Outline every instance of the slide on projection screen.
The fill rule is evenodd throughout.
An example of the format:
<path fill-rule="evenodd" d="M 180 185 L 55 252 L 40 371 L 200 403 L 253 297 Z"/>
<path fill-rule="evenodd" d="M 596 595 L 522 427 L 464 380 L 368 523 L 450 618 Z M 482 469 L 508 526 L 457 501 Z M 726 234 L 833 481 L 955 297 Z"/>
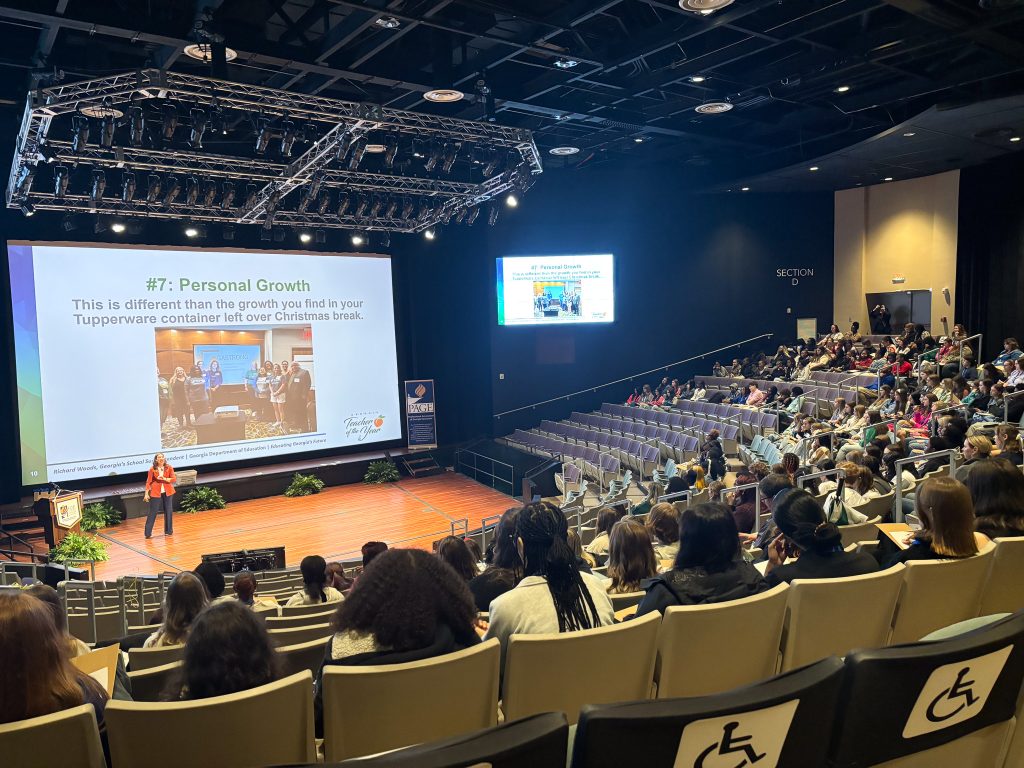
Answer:
<path fill-rule="evenodd" d="M 498 325 L 530 325 L 614 322 L 614 258 L 611 254 L 596 255 L 504 257 L 496 260 Z"/>
<path fill-rule="evenodd" d="M 390 259 L 385 258 L 252 252 L 10 243 L 8 247 L 11 274 L 23 485 L 138 472 L 148 468 L 155 453 L 164 451 L 170 463 L 181 468 L 389 441 L 402 438 Z"/>

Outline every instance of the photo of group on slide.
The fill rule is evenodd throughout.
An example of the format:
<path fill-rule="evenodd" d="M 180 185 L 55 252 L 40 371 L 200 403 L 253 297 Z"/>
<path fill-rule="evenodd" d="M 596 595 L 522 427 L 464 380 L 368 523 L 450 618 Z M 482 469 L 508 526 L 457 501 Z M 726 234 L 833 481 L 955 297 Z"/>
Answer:
<path fill-rule="evenodd" d="M 534 318 L 575 317 L 581 316 L 581 281 L 566 281 L 552 282 L 533 282 L 534 300 Z"/>
<path fill-rule="evenodd" d="M 261 439 L 316 431 L 315 387 L 311 329 L 307 326 L 282 326 L 265 329 L 157 329 L 157 386 L 162 448 L 170 448 Z M 274 353 L 288 352 L 279 362 L 269 358 Z"/>

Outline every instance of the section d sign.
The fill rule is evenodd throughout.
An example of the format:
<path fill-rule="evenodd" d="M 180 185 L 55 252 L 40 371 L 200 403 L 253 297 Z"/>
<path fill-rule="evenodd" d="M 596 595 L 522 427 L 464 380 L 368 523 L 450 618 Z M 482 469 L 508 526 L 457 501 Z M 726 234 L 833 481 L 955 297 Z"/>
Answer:
<path fill-rule="evenodd" d="M 407 423 L 408 447 L 412 449 L 427 449 L 437 447 L 435 408 L 435 389 L 433 380 L 406 380 L 405 385 L 405 392 Z"/>

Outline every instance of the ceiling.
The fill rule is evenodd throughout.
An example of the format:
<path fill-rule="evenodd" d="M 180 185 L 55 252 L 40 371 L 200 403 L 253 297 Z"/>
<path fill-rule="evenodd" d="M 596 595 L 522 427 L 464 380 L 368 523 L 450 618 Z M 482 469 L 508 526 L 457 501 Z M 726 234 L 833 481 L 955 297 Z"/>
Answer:
<path fill-rule="evenodd" d="M 15 124 L 29 88 L 152 67 L 209 75 L 211 66 L 182 55 L 186 43 L 220 38 L 239 55 L 219 74 L 230 80 L 467 119 L 486 120 L 533 130 L 547 169 L 623 162 L 677 166 L 681 177 L 705 186 L 781 172 L 779 184 L 803 175 L 807 161 L 829 157 L 845 164 L 843 174 L 823 173 L 813 185 L 853 186 L 853 176 L 901 167 L 903 176 L 929 172 L 919 158 L 940 158 L 961 166 L 989 145 L 973 136 L 1006 124 L 1024 127 L 1019 100 L 1009 109 L 980 109 L 968 137 L 948 109 L 1024 94 L 1024 1 L 997 0 L 740 0 L 706 17 L 683 10 L 672 0 L 125 0 L 9 0 L 0 4 L 0 101 Z M 452 105 L 425 102 L 423 94 L 437 86 L 464 90 L 466 98 Z M 728 101 L 734 107 L 722 115 L 698 115 L 693 108 L 710 101 Z M 581 152 L 564 159 L 547 153 L 559 146 L 577 146 Z M 1017 148 L 995 142 L 988 148 L 997 153 Z"/>

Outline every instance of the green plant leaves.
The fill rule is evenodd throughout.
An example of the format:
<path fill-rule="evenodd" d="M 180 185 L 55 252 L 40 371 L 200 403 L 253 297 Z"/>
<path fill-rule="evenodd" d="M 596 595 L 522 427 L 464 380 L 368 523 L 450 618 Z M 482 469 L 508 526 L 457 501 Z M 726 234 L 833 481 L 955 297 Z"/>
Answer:
<path fill-rule="evenodd" d="M 380 484 L 398 481 L 400 477 L 398 469 L 392 462 L 385 460 L 379 460 L 370 463 L 364 476 L 364 483 Z"/>
<path fill-rule="evenodd" d="M 50 549 L 49 556 L 50 562 L 83 561 L 107 561 L 109 557 L 105 543 L 95 537 L 80 534 L 68 533 L 58 545 Z"/>
<path fill-rule="evenodd" d="M 206 486 L 197 486 L 184 493 L 181 503 L 181 510 L 186 513 L 191 513 L 215 509 L 222 509 L 226 507 L 226 502 L 220 493 L 214 488 Z"/>
<path fill-rule="evenodd" d="M 314 475 L 310 474 L 304 475 L 300 473 L 295 473 L 291 483 L 284 493 L 285 496 L 291 497 L 312 495 L 320 492 L 326 484 L 321 479 Z"/>

